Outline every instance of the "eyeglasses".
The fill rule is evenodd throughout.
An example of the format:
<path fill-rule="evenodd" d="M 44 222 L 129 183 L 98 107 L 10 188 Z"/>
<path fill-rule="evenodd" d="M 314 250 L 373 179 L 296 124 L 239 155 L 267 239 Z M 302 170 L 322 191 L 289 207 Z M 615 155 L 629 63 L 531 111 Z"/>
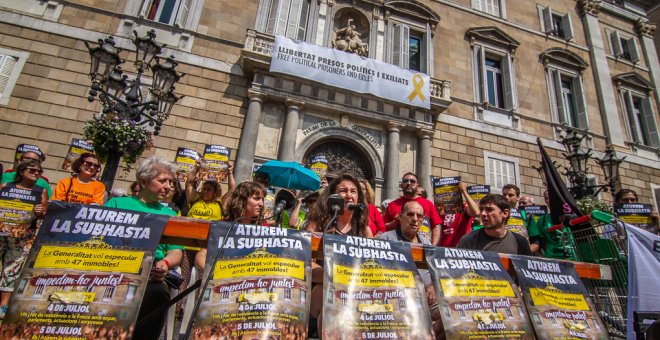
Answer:
<path fill-rule="evenodd" d="M 409 183 L 414 184 L 418 182 L 414 179 L 412 179 L 404 178 L 403 180 L 402 178 L 402 183 L 405 184 Z"/>
<path fill-rule="evenodd" d="M 43 174 L 43 170 L 34 168 L 26 168 L 26 172 L 27 171 L 31 174 L 36 174 L 40 175 Z"/>
<path fill-rule="evenodd" d="M 95 163 L 87 162 L 89 161 L 84 161 L 83 164 L 88 167 L 94 169 L 94 168 L 99 169 L 100 167 L 100 165 Z"/>

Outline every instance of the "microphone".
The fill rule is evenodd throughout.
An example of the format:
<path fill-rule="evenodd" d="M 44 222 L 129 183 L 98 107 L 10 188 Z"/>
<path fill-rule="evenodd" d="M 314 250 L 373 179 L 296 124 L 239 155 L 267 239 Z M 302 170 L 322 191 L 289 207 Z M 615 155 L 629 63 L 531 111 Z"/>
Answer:
<path fill-rule="evenodd" d="M 366 208 L 366 206 L 365 205 L 361 203 L 359 204 L 349 203 L 348 205 L 347 203 L 347 208 L 352 211 L 356 211 L 360 212 L 365 210 Z"/>
<path fill-rule="evenodd" d="M 191 334 L 196 315 L 197 315 L 202 302 L 201 296 L 206 289 L 213 276 L 215 266 L 218 260 L 222 254 L 224 249 L 225 243 L 228 237 L 233 229 L 241 220 L 253 221 L 257 220 L 257 223 L 262 219 L 258 218 L 254 218 L 238 217 L 232 221 L 224 237 L 220 240 L 220 244 L 213 259 L 211 263 L 206 263 L 204 267 L 210 266 L 208 275 L 202 283 L 199 289 L 199 296 L 197 296 L 191 316 L 183 339 L 190 339 Z M 203 276 L 203 272 L 200 275 L 201 278 Z"/>
<path fill-rule="evenodd" d="M 283 199 L 276 204 L 276 205 L 273 211 L 273 216 L 279 216 L 282 212 L 287 204 L 287 202 Z"/>
<path fill-rule="evenodd" d="M 329 227 L 336 225 L 336 219 L 339 214 L 343 213 L 344 209 L 344 200 L 339 194 L 333 194 L 328 197 L 327 204 L 331 207 L 333 214 L 332 218 L 326 224 L 323 229 L 323 233 L 326 233 Z"/>
<path fill-rule="evenodd" d="M 344 200 L 340 195 L 336 194 L 333 194 L 328 197 L 327 203 L 331 208 L 333 213 L 335 213 L 335 210 L 337 215 L 342 214 L 344 211 Z"/>

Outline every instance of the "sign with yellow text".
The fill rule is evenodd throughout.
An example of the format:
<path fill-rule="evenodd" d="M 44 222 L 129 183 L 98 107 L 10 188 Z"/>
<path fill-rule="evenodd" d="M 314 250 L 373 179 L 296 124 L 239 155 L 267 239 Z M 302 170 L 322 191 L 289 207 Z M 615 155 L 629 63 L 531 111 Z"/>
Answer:
<path fill-rule="evenodd" d="M 48 213 L 33 244 L 20 277 L 16 282 L 21 282 L 23 294 L 12 294 L 8 312 L 3 321 L 0 331 L 6 338 L 37 339 L 89 339 L 104 330 L 113 329 L 126 338 L 131 338 L 144 292 L 148 282 L 156 250 L 168 216 L 54 201 L 49 204 Z"/>
<path fill-rule="evenodd" d="M 519 257 L 512 260 L 527 309 L 538 339 L 609 339 L 606 329 L 600 319 L 588 292 L 579 277 L 572 263 L 564 261 L 556 261 L 534 257 Z"/>
<path fill-rule="evenodd" d="M 214 222 L 209 233 L 205 275 L 211 270 L 213 275 L 208 285 L 212 296 L 202 300 L 193 331 L 198 339 L 212 339 L 212 329 L 226 329 L 225 336 L 232 338 L 253 339 L 284 339 L 296 332 L 300 339 L 306 339 L 308 318 L 311 296 L 311 233 L 292 229 L 221 222 Z"/>
<path fill-rule="evenodd" d="M 425 248 L 425 253 L 435 291 L 441 317 L 447 339 L 493 339 L 497 338 L 518 339 L 534 339 L 531 326 L 527 317 L 521 295 L 503 266 L 497 253 L 481 251 L 439 247 L 437 248 Z"/>
<path fill-rule="evenodd" d="M 323 239 L 324 249 L 324 284 L 323 323 L 322 338 L 333 339 L 432 339 L 430 314 L 423 283 L 413 260 L 410 243 L 360 237 L 325 234 Z"/>

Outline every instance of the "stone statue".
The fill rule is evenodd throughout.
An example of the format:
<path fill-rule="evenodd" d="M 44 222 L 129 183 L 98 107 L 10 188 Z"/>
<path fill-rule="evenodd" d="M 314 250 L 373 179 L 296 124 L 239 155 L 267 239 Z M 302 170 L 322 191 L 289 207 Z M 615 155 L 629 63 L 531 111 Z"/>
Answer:
<path fill-rule="evenodd" d="M 360 38 L 361 34 L 356 30 L 356 26 L 352 24 L 353 20 L 352 18 L 348 18 L 346 26 L 338 30 L 334 28 L 336 35 L 335 39 L 332 43 L 333 48 L 350 53 L 355 53 L 361 56 L 368 56 L 368 44 L 362 42 Z"/>

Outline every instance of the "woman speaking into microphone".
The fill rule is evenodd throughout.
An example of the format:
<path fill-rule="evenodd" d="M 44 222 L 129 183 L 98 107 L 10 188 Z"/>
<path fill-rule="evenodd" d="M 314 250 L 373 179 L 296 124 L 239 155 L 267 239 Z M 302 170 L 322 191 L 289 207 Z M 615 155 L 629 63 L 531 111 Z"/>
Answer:
<path fill-rule="evenodd" d="M 369 226 L 368 214 L 363 210 L 366 205 L 366 200 L 364 195 L 360 188 L 359 182 L 352 176 L 348 174 L 342 174 L 330 182 L 327 189 L 323 191 L 316 205 L 309 215 L 307 227 L 307 231 L 322 232 L 331 220 L 333 216 L 333 205 L 339 206 L 340 213 L 337 215 L 335 225 L 330 225 L 325 232 L 345 235 L 367 237 L 372 238 L 373 235 Z M 343 201 L 333 202 L 332 195 L 339 195 Z"/>

